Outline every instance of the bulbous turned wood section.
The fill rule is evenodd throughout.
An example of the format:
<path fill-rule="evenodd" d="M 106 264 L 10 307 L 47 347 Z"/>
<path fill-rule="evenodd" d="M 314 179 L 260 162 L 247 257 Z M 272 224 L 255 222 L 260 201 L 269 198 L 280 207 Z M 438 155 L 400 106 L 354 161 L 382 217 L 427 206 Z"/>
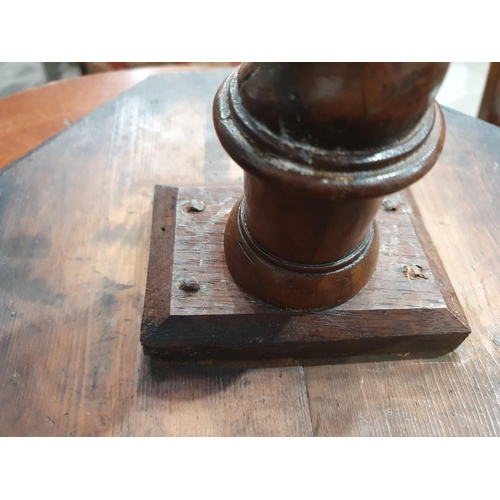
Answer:
<path fill-rule="evenodd" d="M 244 194 L 231 211 L 225 231 L 224 246 L 227 265 L 236 283 L 255 297 L 276 305 L 294 309 L 323 309 L 336 306 L 352 298 L 365 286 L 375 270 L 379 248 L 379 240 L 375 217 L 384 196 L 407 187 L 425 174 L 435 164 L 444 143 L 445 127 L 442 113 L 434 98 L 447 70 L 448 63 L 245 63 L 235 70 L 218 89 L 214 104 L 214 122 L 219 139 L 228 153 L 244 170 Z"/>

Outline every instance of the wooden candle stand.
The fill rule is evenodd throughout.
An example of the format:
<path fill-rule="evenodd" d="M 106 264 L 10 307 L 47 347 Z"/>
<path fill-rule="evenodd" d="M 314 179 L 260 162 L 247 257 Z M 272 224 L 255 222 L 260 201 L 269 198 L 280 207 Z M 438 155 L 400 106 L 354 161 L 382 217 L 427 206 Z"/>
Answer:
<path fill-rule="evenodd" d="M 222 358 L 323 357 L 359 353 L 395 353 L 453 350 L 471 331 L 409 192 L 395 194 L 420 178 L 435 164 L 443 145 L 445 134 L 444 118 L 434 98 L 448 64 L 428 63 L 251 63 L 240 66 L 221 85 L 214 103 L 214 125 L 225 150 L 245 170 L 244 189 L 234 185 L 193 186 L 178 188 L 156 186 L 149 266 L 141 338 L 146 353 L 179 360 Z"/>

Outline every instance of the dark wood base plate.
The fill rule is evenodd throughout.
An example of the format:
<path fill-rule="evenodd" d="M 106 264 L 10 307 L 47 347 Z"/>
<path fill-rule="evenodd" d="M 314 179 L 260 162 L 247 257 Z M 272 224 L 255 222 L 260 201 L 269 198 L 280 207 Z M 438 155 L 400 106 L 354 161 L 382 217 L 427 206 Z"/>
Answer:
<path fill-rule="evenodd" d="M 223 247 L 224 228 L 229 213 L 242 192 L 241 185 L 209 185 L 179 188 L 156 186 L 155 193 L 148 274 L 141 334 L 141 341 L 145 353 L 179 361 L 223 358 L 227 359 L 302 358 L 328 358 L 333 356 L 371 353 L 384 354 L 453 350 L 471 333 L 459 303 L 409 192 L 395 194 L 390 197 L 399 207 L 396 211 L 380 210 L 377 219 L 380 235 L 380 252 L 376 271 L 364 289 L 347 303 L 324 311 L 304 312 L 284 309 L 266 304 L 248 295 L 234 283 L 225 262 Z M 406 265 L 420 265 L 426 278 L 408 279 L 403 272 Z M 196 292 L 178 288 L 182 280 L 195 276 L 201 286 Z M 186 211 L 186 203 L 192 199 L 203 201 L 206 207 L 202 212 Z"/>

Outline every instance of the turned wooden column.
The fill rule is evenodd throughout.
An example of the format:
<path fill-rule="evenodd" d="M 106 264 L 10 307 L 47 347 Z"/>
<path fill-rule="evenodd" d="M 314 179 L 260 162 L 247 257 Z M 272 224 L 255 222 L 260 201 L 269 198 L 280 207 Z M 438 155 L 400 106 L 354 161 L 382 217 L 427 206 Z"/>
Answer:
<path fill-rule="evenodd" d="M 221 84 L 214 103 L 214 122 L 221 143 L 231 157 L 245 170 L 244 195 L 233 208 L 226 227 L 224 242 L 227 265 L 236 283 L 253 296 L 273 304 L 295 309 L 316 309 L 333 307 L 347 301 L 359 292 L 369 280 L 376 266 L 379 242 L 375 216 L 384 196 L 407 187 L 425 174 L 437 160 L 444 141 L 445 127 L 441 111 L 434 98 L 447 70 L 448 63 L 244 63 Z"/>

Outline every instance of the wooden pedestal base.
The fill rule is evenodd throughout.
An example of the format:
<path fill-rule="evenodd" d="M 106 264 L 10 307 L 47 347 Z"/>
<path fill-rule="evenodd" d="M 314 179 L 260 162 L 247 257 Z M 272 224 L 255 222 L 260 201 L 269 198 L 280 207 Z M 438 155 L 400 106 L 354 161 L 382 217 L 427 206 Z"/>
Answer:
<path fill-rule="evenodd" d="M 241 185 L 208 185 L 201 187 L 186 187 L 178 188 L 157 186 L 155 192 L 149 263 L 141 336 L 144 353 L 175 360 L 230 359 L 253 359 L 286 357 L 303 358 L 320 358 L 351 354 L 383 353 L 405 354 L 410 352 L 449 351 L 455 348 L 466 338 L 470 331 L 459 303 L 409 192 L 395 194 L 389 198 L 398 210 L 380 210 L 377 219 L 380 236 L 380 252 L 376 270 L 366 287 L 351 300 L 335 308 L 323 311 L 305 312 L 284 309 L 266 304 L 248 295 L 234 283 L 225 262 L 223 247 L 224 230 L 228 215 L 242 193 Z M 190 210 L 190 206 L 200 209 L 206 206 L 202 211 Z M 426 277 L 416 277 L 412 270 Z"/>

